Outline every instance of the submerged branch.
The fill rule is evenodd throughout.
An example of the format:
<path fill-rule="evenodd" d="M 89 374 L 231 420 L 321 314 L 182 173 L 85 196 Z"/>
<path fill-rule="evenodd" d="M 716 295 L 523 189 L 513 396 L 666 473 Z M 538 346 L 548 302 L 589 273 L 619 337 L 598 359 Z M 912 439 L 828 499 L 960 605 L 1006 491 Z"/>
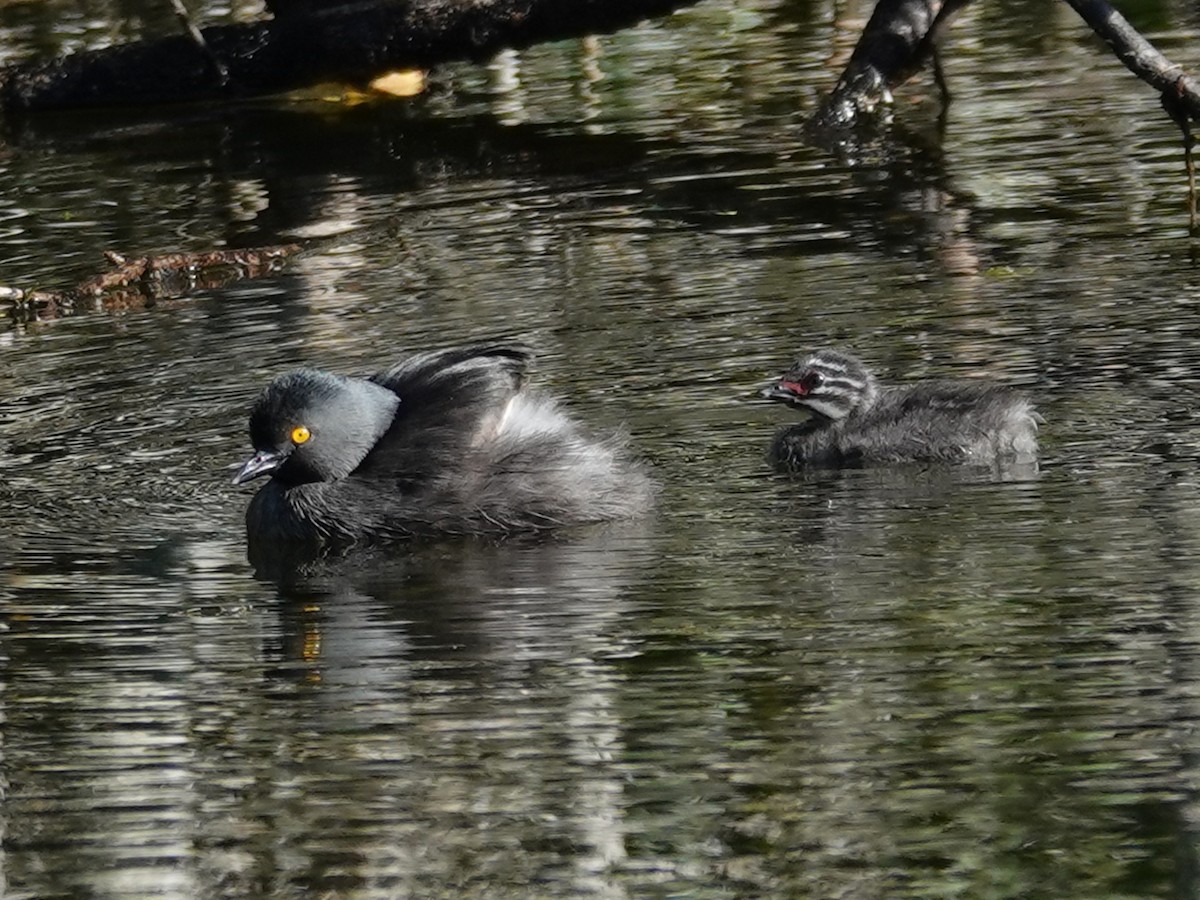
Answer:
<path fill-rule="evenodd" d="M 809 124 L 810 130 L 835 130 L 849 128 L 891 101 L 891 90 L 917 73 L 936 50 L 936 45 L 953 18 L 970 0 L 879 0 L 842 75 Z"/>
<path fill-rule="evenodd" d="M 248 249 L 207 251 L 202 253 L 175 253 L 129 259 L 109 250 L 105 254 L 106 260 L 116 268 L 87 279 L 72 288 L 61 290 L 25 290 L 0 286 L 0 303 L 7 303 L 14 317 L 24 320 L 55 318 L 71 314 L 85 304 L 107 308 L 143 307 L 163 299 L 180 297 L 194 290 L 218 287 L 240 280 L 259 277 L 278 271 L 286 257 L 293 255 L 302 249 L 298 243 Z"/>

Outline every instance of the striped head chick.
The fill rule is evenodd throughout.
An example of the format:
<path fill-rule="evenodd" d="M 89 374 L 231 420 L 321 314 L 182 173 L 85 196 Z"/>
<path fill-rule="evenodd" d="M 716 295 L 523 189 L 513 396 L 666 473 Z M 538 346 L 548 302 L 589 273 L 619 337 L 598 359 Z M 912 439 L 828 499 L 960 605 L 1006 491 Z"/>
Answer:
<path fill-rule="evenodd" d="M 871 407 L 879 394 L 873 375 L 863 362 L 849 353 L 829 348 L 821 348 L 801 357 L 774 383 L 759 394 L 764 398 L 807 410 L 824 420 L 840 421 L 854 414 L 861 414 Z"/>

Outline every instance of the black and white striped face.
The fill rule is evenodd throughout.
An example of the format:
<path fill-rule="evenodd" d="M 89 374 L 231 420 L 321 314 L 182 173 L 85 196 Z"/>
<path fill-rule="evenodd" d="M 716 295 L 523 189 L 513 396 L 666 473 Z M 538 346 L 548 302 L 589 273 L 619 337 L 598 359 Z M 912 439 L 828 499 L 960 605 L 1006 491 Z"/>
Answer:
<path fill-rule="evenodd" d="M 838 420 L 871 403 L 876 393 L 874 379 L 864 364 L 851 355 L 836 350 L 820 349 L 800 359 L 774 384 L 762 392 L 763 397 L 807 410 L 827 419 Z"/>

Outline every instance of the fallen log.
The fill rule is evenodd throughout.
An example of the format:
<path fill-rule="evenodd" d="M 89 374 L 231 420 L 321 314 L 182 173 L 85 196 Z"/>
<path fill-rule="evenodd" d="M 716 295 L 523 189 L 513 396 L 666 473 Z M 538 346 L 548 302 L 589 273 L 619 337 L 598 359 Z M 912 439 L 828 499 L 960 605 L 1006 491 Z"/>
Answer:
<path fill-rule="evenodd" d="M 506 48 L 519 48 L 540 42 L 618 30 L 648 18 L 665 15 L 698 0 L 408 0 L 399 3 L 377 2 L 316 9 L 252 23 L 213 26 L 199 30 L 200 40 L 190 33 L 71 54 L 54 60 L 23 62 L 0 70 L 0 108 L 10 114 L 39 110 L 206 101 L 281 93 L 331 81 L 362 85 L 393 69 L 424 69 L 453 60 L 483 60 Z"/>

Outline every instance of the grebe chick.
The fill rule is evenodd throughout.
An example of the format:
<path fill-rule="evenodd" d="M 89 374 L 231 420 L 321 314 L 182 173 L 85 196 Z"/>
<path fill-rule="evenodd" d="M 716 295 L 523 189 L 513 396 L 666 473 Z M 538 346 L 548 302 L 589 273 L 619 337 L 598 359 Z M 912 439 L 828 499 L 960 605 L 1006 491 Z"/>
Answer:
<path fill-rule="evenodd" d="M 835 349 L 818 349 L 797 360 L 778 381 L 761 392 L 762 397 L 810 412 L 809 420 L 779 429 L 768 454 L 774 466 L 788 471 L 812 467 L 839 467 L 915 461 L 990 466 L 999 462 L 1030 463 L 1037 460 L 1037 426 L 1042 420 L 1025 394 L 1007 386 L 977 381 L 925 380 L 906 385 L 879 385 L 870 369 L 854 355 Z"/>

